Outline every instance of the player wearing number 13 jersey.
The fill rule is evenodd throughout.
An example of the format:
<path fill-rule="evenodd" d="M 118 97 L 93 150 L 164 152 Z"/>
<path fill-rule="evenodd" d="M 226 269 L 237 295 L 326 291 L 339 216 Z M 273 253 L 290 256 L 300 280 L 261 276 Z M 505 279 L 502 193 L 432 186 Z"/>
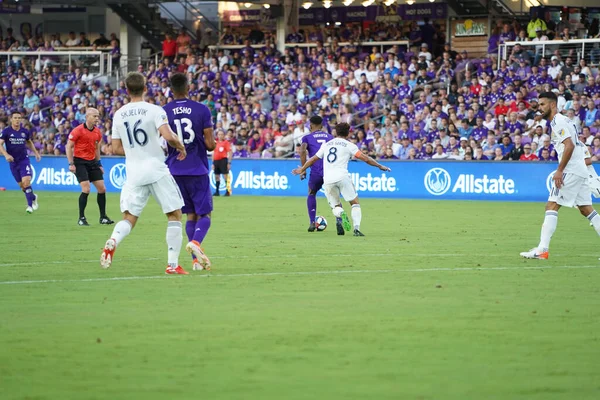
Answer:
<path fill-rule="evenodd" d="M 343 228 L 348 232 L 352 227 L 347 215 L 341 205 L 340 195 L 351 204 L 352 210 L 351 212 L 354 230 L 354 236 L 364 236 L 360 231 L 360 226 L 362 215 L 357 192 L 351 180 L 348 170 L 348 163 L 353 156 L 383 171 L 391 171 L 391 169 L 378 163 L 378 162 L 362 153 L 355 144 L 347 140 L 351 127 L 346 123 L 339 123 L 335 128 L 337 137 L 330 141 L 323 144 L 314 156 L 309 159 L 303 166 L 291 171 L 295 175 L 300 175 L 319 160 L 323 159 L 323 177 L 325 194 L 336 218 L 342 218 Z"/>
<path fill-rule="evenodd" d="M 178 160 L 176 148 L 169 146 L 166 163 L 175 179 L 184 199 L 183 213 L 187 214 L 186 231 L 189 241 L 186 247 L 187 251 L 193 255 L 193 270 L 210 270 L 210 261 L 201 248 L 202 243 L 207 234 L 211 224 L 211 213 L 213 209 L 212 194 L 210 188 L 208 156 L 206 152 L 214 150 L 216 145 L 213 132 L 211 112 L 207 106 L 185 98 L 188 94 L 188 84 L 186 76 L 180 73 L 172 74 L 170 86 L 175 100 L 162 107 L 166 112 L 171 128 L 185 145 L 187 156 L 185 160 Z"/>
<path fill-rule="evenodd" d="M 585 157 L 585 146 L 578 139 L 576 126 L 565 116 L 561 115 L 558 111 L 556 94 L 548 91 L 539 95 L 539 105 L 545 119 L 551 119 L 551 139 L 558 154 L 559 164 L 557 169 L 552 178 L 553 182 L 547 204 L 539 245 L 527 252 L 519 253 L 523 258 L 547 259 L 549 255 L 549 249 L 550 241 L 557 227 L 558 211 L 562 206 L 571 207 L 577 207 L 582 215 L 587 218 L 600 236 L 600 217 L 592 205 L 591 194 L 589 184 L 589 172 L 586 166 Z"/>
<path fill-rule="evenodd" d="M 168 251 L 168 259 L 167 274 L 188 274 L 177 264 L 182 242 L 181 208 L 184 204 L 180 191 L 164 162 L 164 155 L 160 141 L 160 135 L 179 152 L 178 159 L 183 160 L 186 156 L 185 147 L 170 128 L 166 112 L 162 108 L 144 101 L 143 97 L 146 90 L 146 83 L 143 75 L 135 71 L 127 75 L 125 82 L 130 102 L 116 111 L 113 122 L 112 147 L 115 154 L 125 155 L 127 179 L 122 189 L 120 203 L 123 220 L 117 223 L 110 238 L 106 243 L 100 261 L 103 268 L 110 268 L 117 245 L 132 231 L 151 194 L 155 198 L 168 218 L 166 238 Z"/>

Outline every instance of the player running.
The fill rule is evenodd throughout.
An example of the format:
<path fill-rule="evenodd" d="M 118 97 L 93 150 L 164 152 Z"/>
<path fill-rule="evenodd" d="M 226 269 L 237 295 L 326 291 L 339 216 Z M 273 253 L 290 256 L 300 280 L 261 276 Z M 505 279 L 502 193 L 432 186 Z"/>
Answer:
<path fill-rule="evenodd" d="M 28 147 L 35 155 L 36 161 L 40 161 L 41 157 L 34 145 L 30 132 L 21 126 L 22 114 L 17 111 L 11 113 L 11 125 L 3 130 L 0 136 L 0 152 L 5 158 L 9 165 L 12 175 L 25 195 L 27 203 L 26 212 L 29 214 L 38 209 L 37 195 L 33 192 L 31 185 L 32 177 L 32 169 L 27 152 Z"/>
<path fill-rule="evenodd" d="M 201 245 L 209 230 L 211 223 L 211 213 L 213 209 L 212 194 L 210 190 L 209 171 L 207 151 L 213 151 L 216 145 L 212 126 L 211 113 L 208 107 L 203 104 L 187 99 L 188 91 L 188 82 L 186 76 L 180 72 L 171 76 L 171 89 L 175 100 L 162 107 L 167 113 L 171 129 L 176 132 L 180 140 L 185 145 L 187 156 L 184 160 L 179 161 L 177 150 L 169 145 L 168 154 L 166 162 L 182 194 L 184 202 L 182 212 L 187 214 L 186 231 L 189 242 L 186 246 L 186 250 L 193 256 L 193 270 L 210 270 L 211 262 L 201 249 Z"/>
<path fill-rule="evenodd" d="M 545 119 L 551 119 L 551 140 L 558 154 L 559 164 L 553 178 L 553 183 L 546 207 L 545 217 L 541 231 L 541 237 L 538 246 L 527 252 L 520 253 L 521 257 L 533 259 L 548 259 L 551 238 L 556 229 L 558 218 L 558 211 L 562 206 L 571 207 L 577 206 L 582 215 L 586 216 L 596 231 L 600 236 L 600 217 L 592 206 L 591 193 L 588 179 L 590 174 L 585 161 L 585 146 L 578 140 L 576 127 L 569 119 L 558 112 L 557 103 L 557 96 L 551 92 L 544 92 L 539 97 L 539 106 Z"/>
<path fill-rule="evenodd" d="M 354 229 L 354 236 L 365 236 L 360 230 L 362 215 L 357 192 L 348 172 L 348 163 L 352 156 L 389 173 L 390 168 L 382 165 L 373 159 L 363 154 L 354 143 L 347 140 L 351 127 L 346 123 L 338 123 L 335 128 L 337 137 L 323 144 L 316 154 L 312 157 L 301 167 L 292 170 L 293 175 L 301 175 L 311 166 L 323 158 L 324 169 L 323 185 L 327 199 L 335 217 L 342 219 L 343 227 L 348 232 L 352 227 L 346 213 L 341 206 L 340 195 L 351 204 L 351 212 Z"/>
<path fill-rule="evenodd" d="M 132 231 L 151 194 L 157 201 L 168 218 L 166 237 L 168 252 L 168 265 L 165 272 L 169 274 L 189 274 L 177 263 L 182 243 L 181 209 L 184 204 L 181 193 L 167 166 L 164 162 L 164 154 L 160 144 L 160 135 L 166 140 L 168 144 L 179 151 L 178 160 L 184 160 L 186 156 L 185 148 L 170 127 L 166 113 L 161 107 L 145 102 L 143 96 L 147 89 L 144 76 L 136 71 L 127 75 L 125 82 L 130 101 L 116 112 L 113 119 L 112 145 L 114 154 L 125 155 L 127 180 L 121 192 L 120 205 L 124 219 L 116 224 L 111 236 L 106 243 L 100 261 L 102 268 L 109 268 L 113 260 L 115 250 L 121 242 Z"/>
<path fill-rule="evenodd" d="M 307 159 L 307 152 L 309 159 L 316 154 L 323 144 L 333 139 L 332 135 L 322 130 L 323 119 L 319 116 L 314 116 L 310 118 L 310 134 L 303 136 L 300 154 L 301 164 L 304 165 Z M 309 224 L 308 232 L 314 232 L 316 228 L 315 222 L 317 205 L 316 194 L 323 186 L 323 161 L 319 159 L 310 167 L 310 174 L 308 184 L 307 206 L 309 219 Z M 336 218 L 336 223 L 338 235 L 343 235 L 344 231 L 342 224 L 341 218 Z M 306 178 L 306 173 L 302 173 L 300 176 L 302 180 Z"/>

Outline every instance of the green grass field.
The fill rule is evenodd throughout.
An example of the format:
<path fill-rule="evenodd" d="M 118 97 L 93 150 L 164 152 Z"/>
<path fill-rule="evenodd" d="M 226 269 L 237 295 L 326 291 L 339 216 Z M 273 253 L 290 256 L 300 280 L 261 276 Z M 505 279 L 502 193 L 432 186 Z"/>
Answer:
<path fill-rule="evenodd" d="M 600 239 L 576 210 L 562 210 L 549 261 L 523 261 L 517 254 L 537 244 L 543 212 L 543 204 L 362 200 L 364 238 L 336 236 L 333 218 L 323 198 L 319 199 L 320 212 L 332 225 L 324 232 L 307 234 L 305 198 L 217 197 L 211 230 L 203 246 L 214 264 L 212 273 L 192 272 L 190 276 L 165 276 L 166 252 L 165 236 L 166 220 L 152 201 L 134 231 L 119 247 L 110 271 L 99 268 L 99 253 L 113 227 L 98 226 L 95 195 L 90 196 L 88 211 L 89 228 L 77 227 L 77 194 L 40 192 L 40 211 L 26 216 L 23 194 L 3 191 L 0 196 L 0 399 L 12 399 L 432 399 L 564 399 L 600 399 Z M 118 219 L 118 196 L 109 196 L 109 216 Z M 182 252 L 181 264 L 191 270 L 188 255 Z"/>

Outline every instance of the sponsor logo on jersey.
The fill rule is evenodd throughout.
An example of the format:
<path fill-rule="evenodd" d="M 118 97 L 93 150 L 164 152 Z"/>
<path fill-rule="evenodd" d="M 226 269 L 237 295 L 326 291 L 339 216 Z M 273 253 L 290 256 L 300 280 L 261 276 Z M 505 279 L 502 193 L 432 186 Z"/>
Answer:
<path fill-rule="evenodd" d="M 116 163 L 111 169 L 109 175 L 109 179 L 111 183 L 114 187 L 118 189 L 122 189 L 126 181 L 127 176 L 126 173 L 126 168 L 125 164 L 121 163 Z"/>
<path fill-rule="evenodd" d="M 481 193 L 490 194 L 515 194 L 515 184 L 514 180 L 505 178 L 502 174 L 497 177 L 491 177 L 486 174 L 482 176 L 478 176 L 474 174 L 459 174 L 453 186 L 452 183 L 452 177 L 445 169 L 437 167 L 431 169 L 425 174 L 424 181 L 424 185 L 427 191 L 436 196 L 441 196 L 451 189 L 452 193 L 473 193 L 477 194 Z"/>

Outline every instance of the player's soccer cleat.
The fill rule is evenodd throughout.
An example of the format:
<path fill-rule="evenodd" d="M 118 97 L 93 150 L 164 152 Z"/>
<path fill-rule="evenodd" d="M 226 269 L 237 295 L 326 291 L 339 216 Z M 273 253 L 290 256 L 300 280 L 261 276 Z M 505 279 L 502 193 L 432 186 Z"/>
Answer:
<path fill-rule="evenodd" d="M 206 255 L 201 248 L 200 244 L 196 241 L 192 240 L 186 246 L 186 251 L 191 254 L 195 257 L 197 261 L 199 261 L 202 267 L 204 267 L 200 269 L 210 270 L 211 264 L 210 260 Z"/>
<path fill-rule="evenodd" d="M 353 236 L 360 236 L 358 237 L 366 236 L 364 234 L 357 229 L 354 229 Z"/>
<path fill-rule="evenodd" d="M 193 261 L 193 270 L 196 271 L 200 271 L 205 269 L 201 262 L 196 258 L 194 256 Z M 209 269 L 210 271 L 210 268 Z"/>
<path fill-rule="evenodd" d="M 114 224 L 114 221 L 112 220 L 107 216 L 103 216 L 99 218 L 99 223 L 103 225 L 109 225 Z"/>
<path fill-rule="evenodd" d="M 100 264 L 102 268 L 107 269 L 111 266 L 115 250 L 116 250 L 116 242 L 115 240 L 111 238 L 106 242 L 102 253 L 100 259 Z"/>
<path fill-rule="evenodd" d="M 28 206 L 26 209 L 26 211 L 28 214 L 32 214 L 34 210 L 33 209 L 33 208 Z"/>
<path fill-rule="evenodd" d="M 345 233 L 342 222 L 341 218 L 336 218 L 336 223 L 337 235 L 345 235 Z"/>
<path fill-rule="evenodd" d="M 342 224 L 345 231 L 350 231 L 352 227 L 351 223 L 346 212 L 344 210 L 341 214 Z"/>
<path fill-rule="evenodd" d="M 213 194 L 213 196 L 220 196 L 220 195 L 219 191 L 215 191 Z"/>
<path fill-rule="evenodd" d="M 81 226 L 90 226 L 85 217 L 81 217 L 78 221 L 78 225 Z"/>
<path fill-rule="evenodd" d="M 177 266 L 176 268 L 168 267 L 166 268 L 165 273 L 168 274 L 177 274 L 186 275 L 190 274 L 181 267 L 182 266 Z"/>
<path fill-rule="evenodd" d="M 39 207 L 37 200 L 38 198 L 37 194 L 34 194 L 34 199 L 32 203 L 32 209 L 35 211 L 37 211 Z"/>
<path fill-rule="evenodd" d="M 542 251 L 538 251 L 538 248 L 534 248 L 527 252 L 522 252 L 521 251 L 520 256 L 528 259 L 547 259 L 549 258 L 549 254 L 548 250 Z"/>
<path fill-rule="evenodd" d="M 226 191 L 225 196 L 227 197 L 231 196 L 231 192 L 230 191 Z"/>
<path fill-rule="evenodd" d="M 308 228 L 308 232 L 313 232 L 317 229 L 316 228 L 315 222 L 311 222 Z"/>

